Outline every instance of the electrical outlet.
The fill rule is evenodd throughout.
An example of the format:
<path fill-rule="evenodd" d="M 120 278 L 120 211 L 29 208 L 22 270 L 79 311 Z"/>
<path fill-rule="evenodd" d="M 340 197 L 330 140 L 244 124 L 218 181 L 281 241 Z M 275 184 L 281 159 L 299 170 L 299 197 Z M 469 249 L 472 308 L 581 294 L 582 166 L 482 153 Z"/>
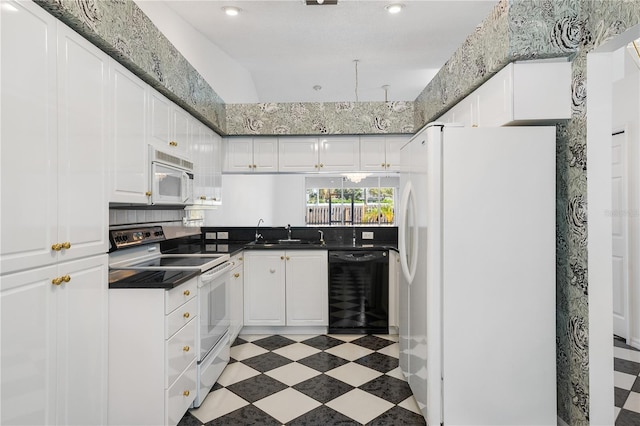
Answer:
<path fill-rule="evenodd" d="M 205 239 L 211 240 L 215 240 L 217 237 L 217 236 L 216 232 L 206 232 L 205 235 Z"/>
<path fill-rule="evenodd" d="M 362 232 L 362 239 L 364 240 L 368 239 L 369 240 L 373 240 L 374 238 L 374 232 Z"/>
<path fill-rule="evenodd" d="M 217 235 L 218 239 L 221 240 L 228 240 L 228 232 L 218 232 Z"/>

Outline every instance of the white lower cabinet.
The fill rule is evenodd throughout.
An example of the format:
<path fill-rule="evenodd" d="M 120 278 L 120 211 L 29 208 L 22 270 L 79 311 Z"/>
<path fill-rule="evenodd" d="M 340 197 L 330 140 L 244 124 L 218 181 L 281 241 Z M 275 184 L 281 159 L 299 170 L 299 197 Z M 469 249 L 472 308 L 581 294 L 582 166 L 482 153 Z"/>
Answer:
<path fill-rule="evenodd" d="M 108 401 L 108 425 L 176 425 L 192 403 L 196 395 L 197 317 L 198 308 L 197 297 L 197 277 L 171 290 L 157 289 L 109 289 L 109 378 Z"/>
<path fill-rule="evenodd" d="M 244 285 L 244 253 L 242 252 L 231 257 L 230 261 L 232 265 L 230 285 L 230 335 L 229 340 L 232 344 L 239 334 L 243 326 L 244 320 L 244 293 L 243 289 Z"/>
<path fill-rule="evenodd" d="M 107 418 L 107 268 L 107 255 L 105 254 L 2 276 L 0 284 L 1 339 L 0 344 L 2 410 L 0 425 L 105 425 Z"/>
<path fill-rule="evenodd" d="M 267 251 L 245 251 L 244 326 L 328 326 L 328 271 L 326 250 L 269 250 Z"/>

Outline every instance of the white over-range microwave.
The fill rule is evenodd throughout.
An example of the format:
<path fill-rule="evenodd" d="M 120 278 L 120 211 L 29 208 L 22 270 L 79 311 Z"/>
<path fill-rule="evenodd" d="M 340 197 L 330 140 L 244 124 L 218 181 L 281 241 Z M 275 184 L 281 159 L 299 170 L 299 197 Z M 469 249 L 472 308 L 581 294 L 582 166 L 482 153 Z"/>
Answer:
<path fill-rule="evenodd" d="M 151 193 L 149 199 L 149 203 L 153 205 L 187 205 L 192 203 L 194 175 L 194 169 L 193 162 L 175 155 L 164 152 L 159 150 L 153 146 L 149 144 L 149 155 L 150 165 L 149 169 Z"/>

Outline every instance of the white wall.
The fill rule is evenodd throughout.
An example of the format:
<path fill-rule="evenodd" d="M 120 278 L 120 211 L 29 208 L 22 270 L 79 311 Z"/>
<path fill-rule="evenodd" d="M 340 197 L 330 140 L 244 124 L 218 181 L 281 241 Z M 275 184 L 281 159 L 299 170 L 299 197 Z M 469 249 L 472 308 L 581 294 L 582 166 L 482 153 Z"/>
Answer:
<path fill-rule="evenodd" d="M 259 101 L 253 80 L 249 72 L 230 57 L 223 51 L 175 13 L 162 2 L 145 0 L 134 0 L 137 5 L 202 76 L 222 99 L 227 103 L 255 103 Z"/>
<path fill-rule="evenodd" d="M 289 223 L 293 226 L 305 226 L 305 200 L 304 175 L 263 175 L 257 174 L 255 175 L 223 175 L 222 184 L 222 196 L 223 204 L 215 210 L 208 210 L 205 214 L 205 226 L 255 226 L 261 217 L 265 222 L 263 226 L 285 226 Z"/>
<path fill-rule="evenodd" d="M 626 47 L 618 50 L 612 54 L 613 60 L 613 113 L 612 122 L 614 131 L 625 130 L 627 141 L 628 205 L 629 279 L 630 320 L 630 343 L 640 348 L 640 224 L 638 220 L 640 208 L 640 70 L 628 53 Z"/>

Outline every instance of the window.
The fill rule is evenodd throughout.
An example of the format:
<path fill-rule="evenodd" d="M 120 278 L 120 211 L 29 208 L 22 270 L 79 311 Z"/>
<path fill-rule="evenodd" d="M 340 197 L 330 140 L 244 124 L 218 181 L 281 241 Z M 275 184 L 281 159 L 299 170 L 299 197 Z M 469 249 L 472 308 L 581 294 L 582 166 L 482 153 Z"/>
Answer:
<path fill-rule="evenodd" d="M 399 176 L 376 176 L 347 175 L 343 176 L 311 176 L 305 178 L 306 198 L 306 225 L 395 225 L 395 207 L 396 195 L 399 184 Z"/>

